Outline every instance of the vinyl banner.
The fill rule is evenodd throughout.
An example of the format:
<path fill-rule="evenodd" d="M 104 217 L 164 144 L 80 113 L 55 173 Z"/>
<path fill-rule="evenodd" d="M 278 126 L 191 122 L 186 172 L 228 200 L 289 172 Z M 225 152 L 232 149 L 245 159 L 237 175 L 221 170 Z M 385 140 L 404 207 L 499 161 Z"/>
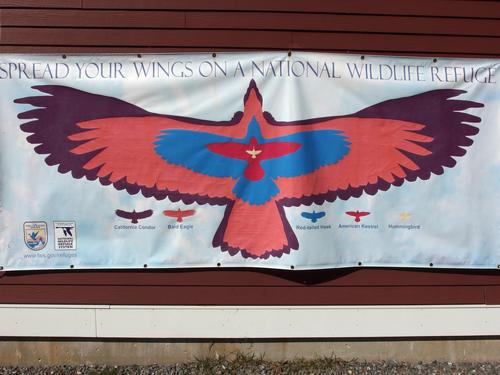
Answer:
<path fill-rule="evenodd" d="M 250 53 L 131 55 L 0 55 L 0 266 L 5 270 L 117 268 L 246 267 L 301 269 L 371 266 L 395 267 L 500 268 L 500 81 L 499 60 L 410 58 L 309 53 Z"/>

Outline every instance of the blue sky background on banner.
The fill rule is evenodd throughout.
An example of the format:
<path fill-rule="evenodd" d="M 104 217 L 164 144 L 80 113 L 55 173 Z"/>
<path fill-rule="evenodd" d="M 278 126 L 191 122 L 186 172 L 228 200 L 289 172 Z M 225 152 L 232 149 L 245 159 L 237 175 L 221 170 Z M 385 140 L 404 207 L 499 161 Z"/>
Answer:
<path fill-rule="evenodd" d="M 440 59 L 434 64 L 432 58 L 414 59 L 366 56 L 362 61 L 359 56 L 304 53 L 293 53 L 291 59 L 313 61 L 334 61 L 342 78 L 284 77 L 268 79 L 256 76 L 236 77 L 119 79 L 93 80 L 89 79 L 39 80 L 0 79 L 0 265 L 8 269 L 68 268 L 71 263 L 76 268 L 103 268 L 158 267 L 210 267 L 220 263 L 224 266 L 249 266 L 299 269 L 358 266 L 358 261 L 367 266 L 428 266 L 430 262 L 436 267 L 496 268 L 500 261 L 500 213 L 499 207 L 500 174 L 500 84 L 461 83 L 403 82 L 347 79 L 346 62 L 399 65 L 412 63 L 427 66 L 493 66 L 498 73 L 499 61 L 473 59 Z M 59 84 L 122 99 L 153 112 L 213 120 L 227 120 L 243 107 L 243 95 L 253 77 L 263 97 L 263 108 L 281 122 L 352 113 L 381 101 L 442 88 L 457 88 L 469 91 L 457 98 L 483 102 L 486 107 L 468 111 L 481 117 L 480 131 L 464 157 L 458 159 L 458 165 L 427 181 L 408 182 L 375 195 L 317 205 L 285 208 L 286 215 L 300 243 L 300 249 L 276 258 L 252 260 L 230 255 L 212 247 L 212 239 L 224 212 L 224 207 L 155 200 L 138 194 L 134 196 L 84 179 L 76 180 L 69 174 L 59 174 L 56 167 L 49 167 L 26 140 L 26 134 L 20 131 L 17 114 L 30 107 L 13 103 L 14 99 L 38 94 L 30 86 L 42 84 Z M 126 62 L 176 59 L 186 61 L 224 61 L 277 60 L 289 59 L 285 53 L 218 54 L 215 59 L 206 54 L 184 55 L 145 55 L 140 59 L 134 56 L 69 56 L 65 61 L 56 56 L 0 55 L 0 61 L 58 61 L 70 64 L 75 61 L 117 61 Z M 25 246 L 23 236 L 23 223 L 29 221 L 46 221 L 49 229 L 49 241 L 45 249 L 34 253 Z M 76 221 L 77 251 L 54 251 L 53 221 Z M 152 208 L 155 215 L 139 223 L 157 229 L 129 230 L 115 229 L 115 225 L 131 224 L 113 214 L 117 208 L 140 211 Z M 164 209 L 196 209 L 196 214 L 184 222 L 193 229 L 169 230 L 168 225 L 176 222 L 160 214 Z M 314 224 L 301 216 L 302 211 L 325 211 L 326 216 Z M 344 212 L 357 210 L 371 212 L 358 223 Z M 377 229 L 339 228 L 339 224 L 379 225 Z M 417 225 L 420 229 L 388 229 L 389 224 Z M 299 229 L 311 225 L 331 226 L 327 229 Z M 400 218 L 405 212 L 411 215 L 405 222 Z"/>

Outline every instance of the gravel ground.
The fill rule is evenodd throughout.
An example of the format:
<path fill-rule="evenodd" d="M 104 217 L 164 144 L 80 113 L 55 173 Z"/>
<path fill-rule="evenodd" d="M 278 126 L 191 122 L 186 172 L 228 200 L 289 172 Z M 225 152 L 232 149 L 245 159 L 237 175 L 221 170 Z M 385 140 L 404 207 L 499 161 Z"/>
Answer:
<path fill-rule="evenodd" d="M 190 363 L 170 365 L 130 366 L 59 366 L 31 368 L 9 367 L 0 367 L 0 374 L 10 375 L 31 374 L 38 374 L 57 375 L 64 374 L 85 375 L 89 374 L 96 375 L 155 374 L 215 374 L 220 375 L 231 374 L 258 374 L 267 375 L 302 374 L 306 375 L 319 374 L 345 374 L 349 375 L 372 374 L 464 374 L 500 374 L 500 363 L 462 363 L 440 362 L 412 364 L 403 362 L 387 361 L 374 362 L 344 361 L 336 359 L 299 360 L 280 362 L 274 362 L 240 356 L 232 360 L 222 358 L 216 359 L 205 359 Z"/>

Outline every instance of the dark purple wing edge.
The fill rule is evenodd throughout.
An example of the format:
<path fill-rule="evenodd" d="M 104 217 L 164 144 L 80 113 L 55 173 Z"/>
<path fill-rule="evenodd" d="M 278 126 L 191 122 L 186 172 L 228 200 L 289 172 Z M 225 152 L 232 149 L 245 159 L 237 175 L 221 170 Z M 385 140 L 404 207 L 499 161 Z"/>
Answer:
<path fill-rule="evenodd" d="M 406 174 L 405 178 L 394 177 L 394 182 L 388 183 L 380 178 L 376 183 L 358 187 L 353 187 L 343 190 L 328 191 L 327 193 L 293 198 L 284 198 L 279 201 L 279 205 L 290 206 L 321 204 L 326 201 L 332 202 L 338 199 L 345 200 L 352 197 L 359 197 L 364 193 L 373 195 L 380 191 L 386 191 L 392 186 L 401 186 L 405 180 L 411 182 L 419 179 L 426 180 L 430 178 L 432 174 L 439 175 L 444 174 L 444 167 L 451 168 L 457 164 L 455 158 L 465 155 L 467 147 L 473 144 L 471 137 L 479 132 L 478 128 L 466 123 L 478 123 L 482 120 L 476 116 L 463 112 L 467 109 L 485 107 L 482 103 L 472 101 L 449 99 L 467 92 L 462 90 L 448 89 L 439 89 L 412 96 L 389 100 L 371 106 L 351 115 L 345 116 L 329 117 L 293 122 L 278 122 L 269 113 L 265 113 L 266 120 L 276 126 L 299 125 L 307 125 L 333 119 L 348 118 L 369 118 L 388 119 L 406 121 L 425 125 L 425 128 L 416 133 L 432 137 L 434 141 L 421 145 L 432 152 L 431 156 L 424 157 L 402 151 L 401 152 L 421 168 L 415 172 L 402 167 Z"/>
<path fill-rule="evenodd" d="M 31 121 L 21 124 L 21 130 L 32 134 L 27 137 L 28 142 L 36 145 L 35 152 L 44 155 L 49 155 L 45 159 L 46 164 L 50 166 L 58 165 L 58 171 L 63 174 L 70 172 L 74 178 L 79 179 L 83 177 L 92 181 L 98 179 L 103 186 L 111 184 L 109 176 L 97 178 L 99 167 L 92 170 L 87 170 L 82 167 L 100 151 L 77 156 L 68 151 L 82 143 L 69 140 L 67 136 L 82 131 L 76 124 L 80 122 L 101 118 L 158 116 L 182 121 L 190 123 L 214 126 L 229 126 L 237 123 L 242 116 L 242 112 L 237 112 L 232 120 L 223 122 L 207 121 L 183 117 L 154 114 L 127 102 L 112 97 L 94 94 L 65 86 L 53 85 L 32 86 L 32 88 L 49 95 L 25 97 L 13 101 L 19 104 L 29 104 L 37 108 L 28 110 L 19 114 L 17 118 Z M 112 184 L 118 190 L 125 190 L 132 195 L 142 192 L 145 197 L 153 197 L 158 200 L 162 200 L 168 197 L 172 202 L 182 201 L 186 204 L 197 203 L 201 204 L 224 205 L 228 203 L 229 199 L 225 197 L 210 197 L 206 195 L 198 195 L 186 194 L 176 191 L 160 190 L 129 183 L 124 178 Z"/>

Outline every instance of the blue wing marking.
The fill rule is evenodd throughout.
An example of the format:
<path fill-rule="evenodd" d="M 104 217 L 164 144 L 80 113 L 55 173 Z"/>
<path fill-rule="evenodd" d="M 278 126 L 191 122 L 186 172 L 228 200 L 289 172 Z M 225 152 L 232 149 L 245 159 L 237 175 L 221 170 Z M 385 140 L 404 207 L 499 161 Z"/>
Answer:
<path fill-rule="evenodd" d="M 185 130 L 164 130 L 155 143 L 155 150 L 163 159 L 172 164 L 179 165 L 189 169 L 195 172 L 215 177 L 231 177 L 235 179 L 242 175 L 247 164 L 247 162 L 243 160 L 228 158 L 210 151 L 207 147 L 207 144 L 223 142 L 235 141 L 235 139 L 217 135 L 210 133 Z"/>
<path fill-rule="evenodd" d="M 231 138 L 211 133 L 177 129 L 171 129 L 163 130 L 155 143 L 155 151 L 165 160 L 169 163 L 182 166 L 195 172 L 215 177 L 230 177 L 238 180 L 232 190 L 236 196 L 251 204 L 263 204 L 279 193 L 279 189 L 274 180 L 279 177 L 294 177 L 313 172 L 321 167 L 333 164 L 341 160 L 349 151 L 350 143 L 340 130 L 326 130 L 306 131 L 275 138 L 263 138 L 257 119 L 252 118 L 248 126 L 246 137 L 240 138 Z M 260 161 L 265 174 L 263 178 L 258 181 L 250 181 L 244 177 L 244 172 L 249 163 L 245 160 L 222 156 L 209 150 L 208 145 L 216 143 L 233 142 L 248 144 L 253 136 L 261 144 L 276 142 L 291 142 L 300 144 L 300 148 L 294 152 L 283 156 Z M 313 223 L 322 216 L 314 217 Z"/>
<path fill-rule="evenodd" d="M 321 167 L 333 164 L 341 160 L 349 151 L 349 143 L 341 131 L 335 130 L 317 130 L 297 133 L 282 137 L 267 140 L 272 141 L 292 142 L 299 143 L 301 146 L 297 151 L 279 158 L 265 160 L 261 162 L 262 167 L 270 178 L 285 177 L 294 177 L 313 172 Z"/>

